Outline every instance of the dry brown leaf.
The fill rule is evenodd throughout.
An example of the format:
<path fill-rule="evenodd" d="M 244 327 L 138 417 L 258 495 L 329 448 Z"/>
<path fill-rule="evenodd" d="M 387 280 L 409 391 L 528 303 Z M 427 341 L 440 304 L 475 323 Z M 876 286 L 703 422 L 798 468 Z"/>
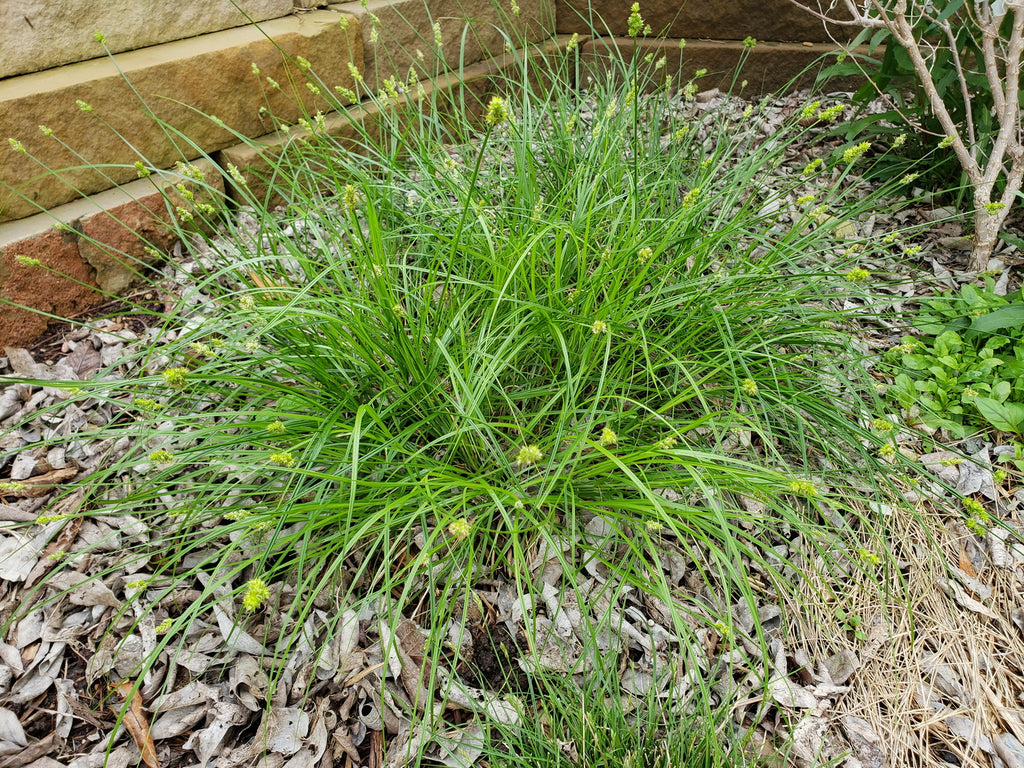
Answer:
<path fill-rule="evenodd" d="M 412 621 L 404 621 L 396 628 L 395 635 L 397 639 L 396 648 L 401 666 L 401 677 L 404 687 L 415 704 L 422 711 L 427 705 L 431 697 L 427 685 L 431 678 L 431 666 L 426 654 L 426 640 Z"/>
<path fill-rule="evenodd" d="M 968 554 L 965 548 L 961 547 L 959 554 L 958 563 L 959 568 L 972 578 L 976 578 L 978 574 L 975 570 Z"/>
<path fill-rule="evenodd" d="M 123 717 L 123 723 L 132 737 L 141 754 L 143 763 L 149 768 L 159 768 L 154 742 L 150 733 L 148 721 L 143 710 L 143 702 L 142 697 L 138 690 L 133 691 L 133 682 L 125 680 L 115 685 L 115 690 L 118 694 L 126 699 L 131 696 L 130 704 Z"/>
<path fill-rule="evenodd" d="M 31 587 L 38 583 L 43 576 L 55 567 L 61 555 L 66 554 L 79 535 L 84 521 L 83 517 L 71 517 L 66 521 L 55 539 L 48 544 L 26 579 L 26 586 Z M 55 505 L 50 514 L 73 514 L 77 509 L 84 495 L 84 490 L 79 490 L 71 496 Z"/>
<path fill-rule="evenodd" d="M 256 286 L 260 288 L 271 289 L 289 289 L 290 285 L 272 282 L 264 278 L 259 274 L 250 271 L 248 275 L 251 282 Z M 262 294 L 263 298 L 269 300 L 275 300 L 281 297 L 281 291 L 267 291 Z"/>
<path fill-rule="evenodd" d="M 384 735 L 382 731 L 370 731 L 370 749 L 368 757 L 368 762 L 369 768 L 383 768 L 385 752 L 384 747 Z"/>
<path fill-rule="evenodd" d="M 25 479 L 12 484 L 0 491 L 0 496 L 23 498 L 36 498 L 47 494 L 54 490 L 55 485 L 74 478 L 80 471 L 76 468 L 69 467 L 64 469 L 57 469 L 42 475 Z"/>
<path fill-rule="evenodd" d="M 952 597 L 955 602 L 962 607 L 968 610 L 991 619 L 999 621 L 1001 617 L 991 609 L 979 601 L 969 596 L 966 592 L 957 582 L 940 578 L 935 580 L 935 584 L 944 592 Z"/>

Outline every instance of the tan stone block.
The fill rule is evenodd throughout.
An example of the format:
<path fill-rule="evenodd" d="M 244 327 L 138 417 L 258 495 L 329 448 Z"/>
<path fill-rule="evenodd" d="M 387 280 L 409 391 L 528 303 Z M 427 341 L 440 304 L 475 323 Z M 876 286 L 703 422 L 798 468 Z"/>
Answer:
<path fill-rule="evenodd" d="M 96 288 L 91 268 L 83 261 L 78 249 L 78 234 L 73 231 L 59 231 L 51 229 L 35 237 L 8 245 L 0 249 L 0 345 L 26 345 L 44 332 L 50 320 L 42 312 L 61 317 L 70 317 L 106 299 Z M 39 260 L 40 265 L 24 264 L 17 257 Z M 21 307 L 29 307 L 39 311 L 35 312 Z"/>
<path fill-rule="evenodd" d="M 164 168 L 238 142 L 240 137 L 262 136 L 275 124 L 259 110 L 266 102 L 275 117 L 293 123 L 303 112 L 327 108 L 327 103 L 305 88 L 306 76 L 284 58 L 305 57 L 328 86 L 353 86 L 347 63 L 362 65 L 358 23 L 342 30 L 337 12 L 318 11 L 266 22 L 260 29 L 249 26 L 117 55 L 117 64 L 132 85 L 130 89 L 111 60 L 96 60 L 0 81 L 0 136 L 20 139 L 29 153 L 17 154 L 4 147 L 4 161 L 0 168 L 0 221 L 15 219 L 137 178 L 133 164 L 143 156 L 152 167 Z M 132 91 L 132 87 L 170 128 L 161 131 Z M 276 91 L 251 73 L 252 62 L 282 86 Z M 82 169 L 83 160 L 104 166 L 100 170 Z M 40 134 L 40 123 L 54 129 L 52 138 Z M 52 169 L 70 169 L 57 174 L 41 173 L 40 165 Z M 76 106 L 77 99 L 93 107 L 90 114 Z M 205 115 L 216 115 L 224 124 L 217 123 Z"/>
<path fill-rule="evenodd" d="M 680 38 L 706 38 L 720 40 L 742 40 L 747 37 L 770 41 L 808 42 L 830 42 L 830 33 L 840 39 L 848 39 L 850 32 L 834 25 L 827 31 L 821 21 L 786 0 L 702 0 L 641 0 L 641 14 L 655 37 Z M 613 0 L 556 0 L 557 32 L 623 36 L 627 35 L 630 3 Z"/>
<path fill-rule="evenodd" d="M 641 58 L 651 55 L 654 61 L 664 56 L 667 60 L 663 72 L 671 73 L 679 87 L 689 81 L 698 69 L 707 69 L 707 74 L 698 81 L 699 91 L 714 88 L 729 90 L 734 80 L 734 71 L 744 51 L 743 43 L 736 41 L 688 41 L 683 51 L 675 40 L 643 40 L 637 44 L 633 39 L 620 37 L 592 40 L 581 46 L 581 60 L 584 70 L 592 77 L 603 77 L 611 60 L 630 60 L 634 45 L 639 45 Z M 813 66 L 823 54 L 836 51 L 836 46 L 831 44 L 759 43 L 752 51 L 736 81 L 738 90 L 740 81 L 747 80 L 747 87 L 741 92 L 747 97 L 764 95 L 775 92 L 792 83 L 797 87 L 807 87 L 813 84 L 818 69 L 831 62 Z M 864 83 L 862 78 L 841 78 L 829 82 L 837 89 L 854 90 Z"/>
<path fill-rule="evenodd" d="M 127 3 L 121 0 L 10 0 L 0 4 L 0 78 L 47 69 L 104 55 L 103 49 L 92 36 L 94 31 L 103 31 L 109 49 L 115 53 L 159 44 L 284 16 L 291 12 L 292 0 L 179 0 L 172 2 Z"/>
<path fill-rule="evenodd" d="M 421 80 L 435 76 L 446 67 L 456 69 L 502 54 L 508 40 L 514 48 L 550 37 L 554 29 L 554 0 L 519 0 L 519 17 L 513 16 L 507 4 L 487 0 L 371 0 L 365 9 L 359 1 L 330 5 L 331 9 L 357 17 L 362 28 L 366 82 L 376 90 L 387 77 L 395 77 L 404 82 L 411 66 L 415 66 Z M 435 43 L 432 25 L 435 21 L 440 25 L 444 66 Z"/>

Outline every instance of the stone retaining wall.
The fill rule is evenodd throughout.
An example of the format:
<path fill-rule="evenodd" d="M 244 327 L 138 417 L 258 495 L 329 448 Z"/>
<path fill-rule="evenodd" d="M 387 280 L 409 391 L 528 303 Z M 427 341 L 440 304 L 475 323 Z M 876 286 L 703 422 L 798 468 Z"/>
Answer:
<path fill-rule="evenodd" d="M 784 0 L 640 0 L 641 14 L 650 27 L 653 37 L 722 40 L 742 40 L 750 36 L 760 41 L 829 43 L 836 34 L 841 38 L 846 36 L 842 28 L 834 26 L 826 30 L 821 21 Z M 628 30 L 630 0 L 555 0 L 559 32 L 588 34 L 592 28 L 601 34 L 625 36 Z"/>
<path fill-rule="evenodd" d="M 127 2 L 116 0 L 5 0 L 0 7 L 0 78 L 35 72 L 102 56 L 103 50 L 94 37 L 94 32 L 103 32 L 108 47 L 114 54 L 246 25 L 251 21 L 260 22 L 285 16 L 292 11 L 292 0 L 196 0 L 176 0 L 172 2 Z"/>
<path fill-rule="evenodd" d="M 245 168 L 258 167 L 261 154 L 241 139 L 256 139 L 271 147 L 276 140 L 261 109 L 265 103 L 285 121 L 325 105 L 303 87 L 306 79 L 293 62 L 307 58 L 324 84 L 352 88 L 351 63 L 374 87 L 395 74 L 404 78 L 414 57 L 427 72 L 436 65 L 433 23 L 440 28 L 445 61 L 479 97 L 495 85 L 493 77 L 505 64 L 500 55 L 509 40 L 498 30 L 510 30 L 517 44 L 549 40 L 562 46 L 572 32 L 584 36 L 579 47 L 582 60 L 597 69 L 611 38 L 625 34 L 629 3 L 606 0 L 518 0 L 519 13 L 480 0 L 378 0 L 334 4 L 315 10 L 292 11 L 292 0 L 238 0 L 238 6 L 261 26 L 243 26 L 246 17 L 228 0 L 178 0 L 172 4 L 126 4 L 120 0 L 25 0 L 0 4 L 0 139 L 15 138 L 27 152 L 0 151 L 0 346 L 29 343 L 45 331 L 49 316 L 70 316 L 123 291 L 154 252 L 167 246 L 159 221 L 166 216 L 159 173 L 140 181 L 134 164 L 143 157 L 156 170 L 206 155 Z M 746 36 L 781 41 L 757 45 L 743 72 L 753 93 L 778 89 L 833 45 L 821 25 L 783 0 L 687 0 L 642 2 L 642 13 L 654 32 L 688 39 L 682 72 L 708 68 L 707 87 L 728 82 Z M 328 119 L 332 130 L 343 135 L 353 120 L 372 119 L 373 110 L 357 109 Z M 652 53 L 680 59 L 678 39 L 640 41 Z M 94 58 L 101 49 L 92 31 L 102 31 L 115 59 Z M 436 87 L 457 88 L 459 77 L 450 74 Z M 609 37 L 589 39 L 591 24 Z M 163 119 L 170 130 L 160 130 L 149 111 Z M 301 7 L 322 5 L 315 0 L 294 0 Z M 58 178 L 42 168 L 69 169 Z M 634 41 L 621 37 L 614 42 L 627 49 Z M 279 92 L 267 85 L 266 76 L 282 85 Z M 49 271 L 26 265 L 37 258 Z M 143 9 L 135 20 L 125 6 Z M 80 167 L 89 162 L 102 165 L 100 171 Z"/>

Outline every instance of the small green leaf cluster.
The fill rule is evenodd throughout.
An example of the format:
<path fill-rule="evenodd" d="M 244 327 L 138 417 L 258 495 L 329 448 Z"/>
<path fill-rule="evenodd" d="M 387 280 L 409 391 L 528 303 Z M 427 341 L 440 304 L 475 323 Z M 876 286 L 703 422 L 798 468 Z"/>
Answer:
<path fill-rule="evenodd" d="M 984 289 L 965 284 L 958 294 L 944 293 L 926 301 L 915 326 L 924 335 L 919 339 L 908 337 L 889 354 L 895 383 L 887 395 L 916 416 L 920 411 L 920 419 L 927 426 L 946 429 L 955 437 L 961 437 L 979 428 L 1024 435 L 1024 302 L 1019 291 L 1004 297 L 996 295 L 990 280 Z"/>
<path fill-rule="evenodd" d="M 858 614 L 854 613 L 850 613 L 842 609 L 836 609 L 836 618 L 843 622 L 846 629 L 853 632 L 855 638 L 863 643 L 869 638 L 862 628 L 862 617 Z"/>

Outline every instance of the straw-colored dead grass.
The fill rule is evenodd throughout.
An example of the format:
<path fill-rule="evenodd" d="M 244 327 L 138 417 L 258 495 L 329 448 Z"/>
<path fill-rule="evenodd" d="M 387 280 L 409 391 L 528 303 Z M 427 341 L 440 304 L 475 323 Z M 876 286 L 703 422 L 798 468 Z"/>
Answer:
<path fill-rule="evenodd" d="M 899 571 L 887 575 L 881 565 L 867 573 L 854 572 L 847 584 L 832 585 L 836 602 L 803 607 L 807 624 L 801 628 L 812 659 L 825 659 L 842 650 L 854 651 L 862 664 L 850 682 L 851 690 L 837 702 L 832 714 L 837 725 L 848 714 L 866 720 L 878 735 L 886 754 L 885 765 L 913 767 L 961 765 L 965 768 L 992 768 L 997 757 L 1007 766 L 1024 766 L 1024 756 L 1012 754 L 1016 744 L 1002 740 L 1005 733 L 1024 744 L 1024 638 L 1013 618 L 1020 619 L 1022 576 L 1011 555 L 997 568 L 987 548 L 954 516 L 926 502 L 916 505 L 894 505 L 887 521 L 889 542 L 900 563 Z M 860 616 L 867 640 L 858 640 L 836 609 Z"/>

